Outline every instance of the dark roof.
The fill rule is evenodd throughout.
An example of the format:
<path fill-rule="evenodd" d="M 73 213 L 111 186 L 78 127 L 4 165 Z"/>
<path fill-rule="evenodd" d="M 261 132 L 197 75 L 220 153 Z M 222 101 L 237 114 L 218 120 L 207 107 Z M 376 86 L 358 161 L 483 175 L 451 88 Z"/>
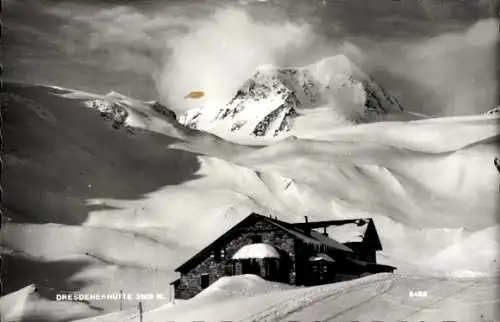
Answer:
<path fill-rule="evenodd" d="M 332 226 L 332 225 L 336 226 L 348 224 L 356 224 L 361 226 L 368 222 L 372 220 L 371 218 L 356 218 L 354 219 L 350 219 L 332 220 L 320 221 L 302 222 L 292 223 L 291 225 L 299 227 L 306 225 L 314 229 L 314 228 L 318 228 Z"/>
<path fill-rule="evenodd" d="M 345 261 L 349 262 L 355 265 L 364 267 L 369 271 L 373 273 L 384 272 L 391 272 L 395 270 L 397 268 L 392 266 L 383 264 L 368 262 L 360 260 L 358 260 L 350 258 L 346 258 Z"/>
<path fill-rule="evenodd" d="M 311 229 L 324 228 L 328 228 L 330 236 L 345 244 L 349 244 L 351 242 L 360 242 L 352 239 L 352 241 L 343 239 L 345 234 L 351 232 L 352 237 L 359 236 L 363 242 L 369 242 L 377 250 L 382 250 L 381 243 L 373 221 L 371 218 L 355 218 L 357 219 L 334 220 L 323 221 L 303 222 L 289 224 L 295 227 L 301 229 L 307 226 Z M 351 226 L 350 228 L 346 226 Z"/>
<path fill-rule="evenodd" d="M 309 235 L 303 230 L 288 223 L 260 215 L 252 212 L 250 215 L 246 217 L 218 238 L 177 268 L 174 271 L 179 272 L 185 271 L 185 270 L 198 262 L 198 260 L 202 259 L 207 252 L 211 251 L 212 248 L 225 240 L 235 232 L 237 228 L 244 226 L 245 222 L 252 219 L 257 219 L 265 221 L 284 231 L 295 238 L 309 244 L 314 244 L 320 246 L 325 246 L 328 248 L 344 252 L 353 252 L 353 250 L 347 246 L 329 237 L 325 236 L 320 233 L 311 230 Z"/>
<path fill-rule="evenodd" d="M 255 214 L 263 219 L 280 228 L 300 240 L 306 243 L 320 245 L 324 245 L 328 247 L 347 252 L 353 252 L 353 250 L 346 246 L 329 237 L 325 236 L 320 233 L 311 230 L 309 236 L 304 231 L 284 222 L 276 220 L 270 218 Z"/>

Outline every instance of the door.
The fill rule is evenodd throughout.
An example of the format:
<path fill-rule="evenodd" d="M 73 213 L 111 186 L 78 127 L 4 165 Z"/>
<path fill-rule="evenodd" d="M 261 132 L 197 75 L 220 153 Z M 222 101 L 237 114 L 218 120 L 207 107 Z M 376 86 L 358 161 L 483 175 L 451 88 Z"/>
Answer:
<path fill-rule="evenodd" d="M 209 285 L 209 274 L 201 274 L 201 288 L 204 289 L 208 287 Z"/>
<path fill-rule="evenodd" d="M 254 259 L 247 259 L 241 261 L 242 265 L 242 274 L 248 274 L 261 275 L 261 270 L 259 262 Z"/>
<path fill-rule="evenodd" d="M 329 282 L 329 267 L 328 263 L 322 260 L 311 262 L 310 263 L 310 275 L 308 279 L 309 285 L 318 285 L 323 284 Z"/>

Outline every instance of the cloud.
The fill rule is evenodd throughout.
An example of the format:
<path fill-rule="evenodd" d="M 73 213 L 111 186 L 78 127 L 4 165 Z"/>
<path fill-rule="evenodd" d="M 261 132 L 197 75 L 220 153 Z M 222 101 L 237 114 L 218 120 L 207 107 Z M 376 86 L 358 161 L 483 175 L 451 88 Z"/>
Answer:
<path fill-rule="evenodd" d="M 492 18 L 479 21 L 462 32 L 455 32 L 445 33 L 429 39 L 407 42 L 399 42 L 382 44 L 378 52 L 373 55 L 374 65 L 391 73 L 395 76 L 405 80 L 414 85 L 408 87 L 415 93 L 406 93 L 407 101 L 414 109 L 434 115 L 460 115 L 484 112 L 493 107 L 496 101 L 496 83 L 497 63 L 496 59 L 498 30 L 498 22 Z M 416 95 L 420 89 L 422 95 Z M 393 81 L 394 87 L 399 86 Z"/>
<path fill-rule="evenodd" d="M 496 95 L 496 59 L 495 55 L 498 24 L 495 20 L 481 20 L 471 27 L 425 39 L 387 40 L 369 44 L 356 42 L 359 38 L 346 35 L 341 40 L 329 38 L 321 34 L 309 23 L 274 12 L 267 12 L 264 19 L 257 19 L 255 13 L 243 7 L 227 6 L 222 7 L 183 3 L 144 11 L 128 6 L 81 10 L 59 8 L 59 14 L 71 16 L 72 23 L 66 27 L 68 34 L 73 34 L 73 50 L 88 50 L 103 54 L 103 65 L 114 70 L 125 70 L 152 77 L 162 100 L 176 110 L 182 111 L 192 107 L 184 98 L 188 92 L 200 90 L 206 92 L 206 99 L 215 104 L 225 104 L 238 88 L 253 72 L 257 66 L 263 64 L 302 65 L 339 52 L 346 54 L 369 73 L 373 73 L 389 92 L 395 93 L 407 109 L 434 115 L 453 115 L 483 112 L 494 106 Z"/>
<path fill-rule="evenodd" d="M 187 18 L 182 16 L 178 17 L 160 12 L 153 14 L 145 14 L 132 7 L 126 6 L 118 6 L 110 8 L 89 10 L 86 6 L 86 12 L 66 7 L 53 9 L 54 13 L 71 18 L 70 23 L 63 28 L 67 36 L 66 49 L 74 52 L 78 51 L 96 53 L 101 53 L 103 61 L 107 63 L 107 67 L 117 70 L 124 70 L 131 71 L 141 74 L 152 74 L 161 67 L 163 57 L 168 49 L 167 40 L 181 33 L 187 32 L 190 22 Z"/>
<path fill-rule="evenodd" d="M 273 18 L 273 13 L 267 15 L 265 21 L 255 19 L 247 10 L 240 7 L 207 8 L 199 7 L 192 11 L 189 6 L 161 9 L 148 14 L 127 5 L 74 15 L 77 10 L 56 9 L 59 15 L 71 16 L 71 23 L 66 26 L 66 33 L 76 42 L 66 47 L 72 50 L 100 52 L 107 58 L 106 66 L 119 70 L 127 70 L 150 75 L 154 78 L 160 97 L 174 109 L 185 110 L 191 107 L 186 105 L 185 94 L 195 90 L 203 90 L 210 101 L 215 104 L 225 104 L 238 88 L 254 71 L 256 67 L 262 64 L 273 64 L 284 65 L 305 62 L 305 56 L 313 56 L 309 49 L 315 43 L 324 43 L 307 23 L 300 21 L 293 22 L 278 14 Z M 86 37 L 88 42 L 80 43 Z"/>
<path fill-rule="evenodd" d="M 245 11 L 231 8 L 217 10 L 212 17 L 202 22 L 188 33 L 170 41 L 171 53 L 157 78 L 159 89 L 168 101 L 179 109 L 183 108 L 184 102 L 183 97 L 192 90 L 203 90 L 207 95 L 207 99 L 216 104 L 224 104 L 228 102 L 242 83 L 251 76 L 258 65 L 265 64 L 281 64 L 288 52 L 292 52 L 308 43 L 310 38 L 314 36 L 311 28 L 306 24 L 287 22 L 265 23 L 256 21 Z"/>

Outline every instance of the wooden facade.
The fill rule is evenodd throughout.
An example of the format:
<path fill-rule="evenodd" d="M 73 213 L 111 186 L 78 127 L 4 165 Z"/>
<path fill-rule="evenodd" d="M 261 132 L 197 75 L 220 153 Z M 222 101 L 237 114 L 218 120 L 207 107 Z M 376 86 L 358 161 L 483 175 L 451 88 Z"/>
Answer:
<path fill-rule="evenodd" d="M 375 252 L 379 245 L 371 246 L 366 242 L 342 245 L 332 238 L 303 227 L 303 224 L 294 225 L 256 214 L 251 214 L 193 257 L 175 270 L 182 275 L 173 284 L 175 288 L 175 297 L 181 299 L 187 299 L 193 297 L 221 277 L 245 274 L 253 274 L 258 275 L 267 280 L 280 282 L 295 285 L 315 285 L 335 282 L 353 278 L 380 271 L 393 271 L 393 267 L 376 264 Z M 233 255 L 244 246 L 258 243 L 262 243 L 273 247 L 279 254 L 279 258 L 255 258 L 233 259 Z M 311 223 L 313 228 L 315 223 Z"/>

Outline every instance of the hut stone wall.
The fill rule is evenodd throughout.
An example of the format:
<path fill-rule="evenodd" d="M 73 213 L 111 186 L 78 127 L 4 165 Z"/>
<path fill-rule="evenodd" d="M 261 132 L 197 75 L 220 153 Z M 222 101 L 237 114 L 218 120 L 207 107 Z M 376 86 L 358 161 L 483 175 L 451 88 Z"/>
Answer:
<path fill-rule="evenodd" d="M 223 242 L 219 248 L 215 248 L 211 253 L 205 255 L 205 258 L 196 266 L 181 276 L 179 281 L 175 288 L 175 297 L 181 299 L 187 299 L 194 296 L 203 290 L 201 283 L 201 274 L 208 274 L 209 285 L 221 277 L 231 275 L 232 257 L 239 249 L 245 245 L 255 243 L 254 236 L 260 236 L 261 242 L 271 245 L 277 249 L 288 262 L 285 273 L 286 277 L 282 282 L 291 284 L 295 284 L 295 241 L 290 235 L 274 226 L 264 221 L 256 221 L 251 225 L 239 229 L 236 235 L 230 239 Z M 214 253 L 219 251 L 220 258 Z"/>

